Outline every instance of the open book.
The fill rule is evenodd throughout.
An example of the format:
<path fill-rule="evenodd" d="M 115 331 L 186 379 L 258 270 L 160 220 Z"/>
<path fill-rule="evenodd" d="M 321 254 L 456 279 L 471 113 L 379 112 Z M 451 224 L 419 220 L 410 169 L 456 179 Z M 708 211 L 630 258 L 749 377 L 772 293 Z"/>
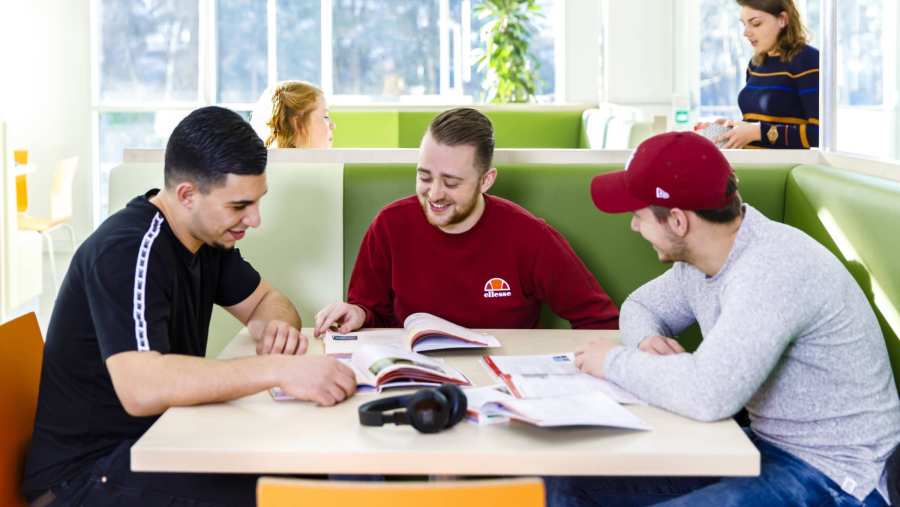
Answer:
<path fill-rule="evenodd" d="M 444 383 L 451 383 L 463 386 L 471 386 L 471 381 L 461 372 L 440 359 L 427 356 L 390 345 L 365 345 L 358 348 L 349 359 L 340 359 L 354 371 L 359 392 L 373 391 L 380 392 L 384 389 L 391 388 L 429 386 L 438 386 Z M 292 399 L 277 387 L 270 390 L 272 397 L 279 401 Z"/>
<path fill-rule="evenodd" d="M 580 371 L 576 368 L 572 352 L 563 354 L 529 355 L 484 356 L 483 361 L 487 366 L 508 388 L 511 394 L 518 398 L 525 399 L 555 397 L 573 394 L 601 392 L 616 402 L 626 404 L 647 404 L 634 395 L 608 380 L 600 379 Z"/>
<path fill-rule="evenodd" d="M 378 391 L 392 387 L 425 386 L 438 386 L 445 382 L 465 386 L 471 385 L 469 379 L 461 372 L 440 359 L 388 345 L 365 345 L 357 349 L 352 355 L 350 363 L 356 374 L 358 385 L 373 388 Z"/>
<path fill-rule="evenodd" d="M 493 348 L 502 346 L 495 336 L 473 331 L 436 316 L 426 313 L 413 313 L 405 319 L 403 329 L 360 331 L 344 334 L 328 331 L 324 338 L 325 353 L 331 355 L 350 355 L 361 345 L 393 345 L 410 351 L 421 352 L 446 349 L 484 348 Z"/>
<path fill-rule="evenodd" d="M 514 397 L 503 385 L 464 389 L 467 398 L 469 417 L 479 424 L 493 424 L 515 420 L 541 427 L 580 426 L 604 426 L 640 430 L 647 430 L 651 429 L 645 422 L 601 392 L 583 393 L 560 397 L 533 399 L 521 399 Z"/>

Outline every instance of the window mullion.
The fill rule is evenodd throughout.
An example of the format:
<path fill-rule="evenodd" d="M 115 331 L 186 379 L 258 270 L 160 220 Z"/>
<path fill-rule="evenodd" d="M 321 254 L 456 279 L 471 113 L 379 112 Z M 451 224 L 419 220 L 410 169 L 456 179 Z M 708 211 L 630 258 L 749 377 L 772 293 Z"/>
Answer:
<path fill-rule="evenodd" d="M 216 0 L 200 0 L 198 7 L 199 11 L 198 34 L 198 63 L 199 67 L 198 84 L 198 102 L 202 105 L 214 104 L 217 98 L 217 68 L 216 64 L 217 50 Z"/>
<path fill-rule="evenodd" d="M 267 85 L 272 88 L 278 80 L 277 69 L 278 69 L 277 60 L 277 5 L 276 0 L 267 0 Z"/>
<path fill-rule="evenodd" d="M 439 38 L 439 94 L 447 94 L 450 90 L 449 82 L 450 70 L 449 14 L 449 0 L 439 0 L 439 18 L 438 22 Z"/>
<path fill-rule="evenodd" d="M 837 0 L 822 0 L 822 34 L 823 38 L 821 46 L 820 61 L 820 149 L 824 151 L 837 151 L 836 127 L 837 115 L 837 75 L 836 71 L 837 59 Z"/>
<path fill-rule="evenodd" d="M 320 7 L 320 12 L 321 16 L 320 27 L 321 38 L 320 42 L 321 52 L 321 81 L 320 86 L 325 94 L 328 96 L 334 95 L 333 79 L 333 4 L 332 0 L 321 0 Z"/>

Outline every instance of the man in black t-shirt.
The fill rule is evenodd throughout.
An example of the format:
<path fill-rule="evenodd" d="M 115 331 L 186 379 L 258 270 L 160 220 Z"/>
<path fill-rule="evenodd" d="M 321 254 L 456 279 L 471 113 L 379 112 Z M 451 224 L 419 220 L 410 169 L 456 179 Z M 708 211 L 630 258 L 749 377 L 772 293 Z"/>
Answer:
<path fill-rule="evenodd" d="M 269 286 L 234 247 L 249 228 L 260 226 L 259 201 L 266 192 L 266 149 L 251 127 L 236 113 L 216 106 L 194 110 L 174 129 L 165 151 L 165 187 L 135 198 L 126 207 L 108 218 L 76 251 L 57 298 L 47 334 L 34 434 L 27 458 L 23 491 L 30 502 L 41 505 L 172 505 L 253 505 L 256 477 L 218 475 L 135 473 L 130 471 L 130 447 L 168 407 L 230 400 L 277 386 L 293 396 L 326 405 L 336 404 L 352 394 L 357 386 L 351 369 L 326 356 L 303 356 L 307 345 L 295 307 L 281 294 Z M 246 325 L 257 342 L 257 356 L 224 361 L 204 358 L 213 303 L 221 306 Z"/>

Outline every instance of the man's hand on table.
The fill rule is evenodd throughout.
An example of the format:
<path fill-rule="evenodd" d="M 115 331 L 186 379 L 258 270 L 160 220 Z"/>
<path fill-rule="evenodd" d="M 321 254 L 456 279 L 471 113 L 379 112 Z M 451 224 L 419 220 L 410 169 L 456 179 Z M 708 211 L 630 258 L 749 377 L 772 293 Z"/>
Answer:
<path fill-rule="evenodd" d="M 278 320 L 270 320 L 261 331 L 250 329 L 256 343 L 256 351 L 258 355 L 274 354 L 297 355 L 302 355 L 307 351 L 308 345 L 308 338 L 302 334 L 299 330 L 286 322 Z"/>
<path fill-rule="evenodd" d="M 285 357 L 278 372 L 279 386 L 284 393 L 297 399 L 313 401 L 322 406 L 329 406 L 339 403 L 349 397 L 355 392 L 357 384 L 354 372 L 347 366 L 330 356 L 311 355 L 300 357 Z"/>
<path fill-rule="evenodd" d="M 575 351 L 575 364 L 581 371 L 599 378 L 604 378 L 603 365 L 607 355 L 618 344 L 610 340 L 595 340 Z M 677 340 L 662 336 L 649 336 L 640 342 L 638 349 L 644 352 L 655 355 L 665 355 L 678 354 L 686 352 Z"/>
<path fill-rule="evenodd" d="M 595 340 L 580 348 L 575 351 L 575 365 L 583 372 L 599 378 L 603 378 L 603 364 L 608 352 L 619 344 L 612 340 Z"/>
<path fill-rule="evenodd" d="M 672 338 L 663 336 L 649 336 L 641 341 L 638 346 L 641 351 L 656 355 L 666 355 L 677 354 L 686 352 L 685 350 L 678 341 Z"/>
<path fill-rule="evenodd" d="M 366 318 L 366 311 L 360 306 L 343 302 L 337 302 L 327 306 L 317 313 L 315 318 L 314 337 L 320 337 L 327 331 L 333 327 L 340 333 L 347 333 L 361 328 L 365 322 Z"/>

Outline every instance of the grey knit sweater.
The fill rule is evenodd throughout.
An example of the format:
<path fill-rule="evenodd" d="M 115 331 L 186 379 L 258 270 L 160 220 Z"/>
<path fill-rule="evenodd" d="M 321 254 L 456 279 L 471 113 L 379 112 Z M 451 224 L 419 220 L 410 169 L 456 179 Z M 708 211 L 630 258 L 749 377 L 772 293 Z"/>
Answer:
<path fill-rule="evenodd" d="M 728 418 L 746 405 L 755 434 L 815 466 L 855 498 L 862 499 L 877 487 L 888 455 L 900 439 L 900 405 L 882 333 L 874 314 L 859 286 L 840 262 L 826 249 L 800 230 L 770 220 L 749 205 L 726 263 L 713 278 L 682 261 L 633 293 L 621 307 L 621 346 L 614 348 L 603 364 L 606 377 L 653 404 L 688 417 L 708 422 Z M 652 335 L 674 336 L 696 321 L 704 338 L 696 352 L 665 356 L 652 355 L 636 349 L 641 340 Z"/>

